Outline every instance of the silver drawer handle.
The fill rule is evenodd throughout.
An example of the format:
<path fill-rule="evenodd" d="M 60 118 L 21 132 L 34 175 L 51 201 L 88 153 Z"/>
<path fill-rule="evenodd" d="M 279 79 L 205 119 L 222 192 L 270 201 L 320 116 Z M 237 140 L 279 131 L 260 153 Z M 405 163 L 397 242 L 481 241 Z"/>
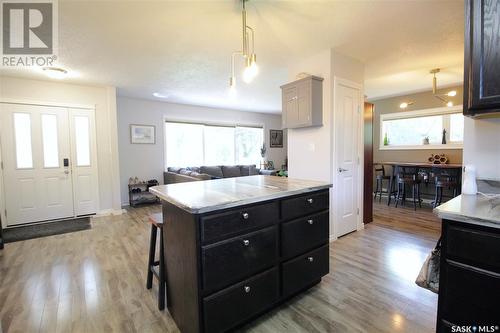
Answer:
<path fill-rule="evenodd" d="M 310 262 L 313 262 L 314 260 L 314 258 L 313 257 L 309 257 L 306 259 Z"/>
<path fill-rule="evenodd" d="M 315 222 L 311 219 L 310 219 L 306 221 L 311 225 Z"/>
<path fill-rule="evenodd" d="M 310 205 L 311 204 L 313 203 L 313 199 L 312 198 L 308 198 L 307 201 Z"/>
<path fill-rule="evenodd" d="M 245 293 L 249 293 L 251 289 L 249 286 L 244 286 L 244 289 Z"/>
<path fill-rule="evenodd" d="M 245 219 L 245 220 L 249 218 L 249 214 L 245 212 L 245 213 L 242 214 L 243 219 Z"/>
<path fill-rule="evenodd" d="M 249 244 L 249 240 L 243 240 L 243 244 L 246 246 L 250 245 Z"/>

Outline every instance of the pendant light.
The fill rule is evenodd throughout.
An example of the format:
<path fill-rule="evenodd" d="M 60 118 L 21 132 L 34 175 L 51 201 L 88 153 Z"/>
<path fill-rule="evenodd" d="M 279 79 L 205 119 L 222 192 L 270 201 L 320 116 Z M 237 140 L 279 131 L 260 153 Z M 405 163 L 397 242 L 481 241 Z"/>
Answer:
<path fill-rule="evenodd" d="M 257 76 L 258 72 L 258 68 L 256 60 L 254 37 L 254 29 L 247 24 L 245 3 L 249 0 L 242 0 L 242 50 L 240 51 L 233 52 L 231 58 L 231 76 L 229 82 L 230 89 L 233 93 L 236 89 L 235 68 L 235 56 L 239 55 L 243 57 L 245 65 L 243 72 L 242 78 L 245 83 L 249 83 Z M 250 36 L 251 38 L 251 44 L 250 41 Z"/>

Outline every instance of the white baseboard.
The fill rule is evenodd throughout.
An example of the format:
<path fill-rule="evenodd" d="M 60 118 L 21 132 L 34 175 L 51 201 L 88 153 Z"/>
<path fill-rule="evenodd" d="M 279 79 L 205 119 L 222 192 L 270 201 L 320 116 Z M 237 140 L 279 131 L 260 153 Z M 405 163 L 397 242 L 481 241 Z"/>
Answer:
<path fill-rule="evenodd" d="M 109 216 L 111 215 L 116 216 L 121 215 L 126 213 L 126 210 L 124 209 L 106 209 L 99 211 L 96 215 L 92 216 L 96 218 L 98 217 Z"/>

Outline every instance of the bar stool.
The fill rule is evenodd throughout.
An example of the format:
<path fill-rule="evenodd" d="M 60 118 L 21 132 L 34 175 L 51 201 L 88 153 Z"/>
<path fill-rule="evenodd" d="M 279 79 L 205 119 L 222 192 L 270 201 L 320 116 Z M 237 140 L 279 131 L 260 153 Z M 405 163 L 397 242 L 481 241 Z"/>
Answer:
<path fill-rule="evenodd" d="M 451 189 L 453 192 L 453 197 L 456 197 L 458 193 L 458 182 L 455 177 L 451 176 L 443 175 L 439 176 L 435 176 L 435 197 L 433 205 L 434 209 L 435 208 L 440 205 L 441 205 L 442 201 L 443 193 L 443 189 L 446 188 Z"/>
<path fill-rule="evenodd" d="M 374 199 L 376 199 L 378 194 L 379 196 L 379 202 L 381 202 L 382 197 L 382 193 L 387 193 L 389 197 L 392 195 L 392 188 L 388 188 L 392 185 L 390 181 L 391 177 L 392 176 L 386 176 L 385 172 L 385 168 L 383 164 L 374 164 L 375 168 L 376 180 L 376 188 L 374 194 Z M 383 192 L 383 185 L 384 181 L 387 181 L 387 187 L 388 185 L 386 192 Z"/>
<path fill-rule="evenodd" d="M 417 207 L 417 199 L 420 209 L 421 207 L 421 197 L 420 188 L 421 180 L 419 179 L 417 174 L 410 174 L 402 173 L 397 175 L 397 187 L 396 202 L 395 206 L 397 207 L 400 200 L 403 206 L 405 205 L 406 197 L 406 190 L 407 186 L 410 186 L 412 190 L 412 197 L 415 211 Z"/>
<path fill-rule="evenodd" d="M 164 248 L 163 225 L 163 213 L 150 214 L 148 219 L 151 224 L 151 230 L 150 243 L 147 278 L 147 289 L 152 289 L 153 277 L 154 275 L 159 280 L 158 296 L 158 309 L 162 311 L 165 307 L 166 283 L 165 263 L 164 256 Z M 155 261 L 156 243 L 158 229 L 160 232 L 160 247 L 159 260 Z M 158 272 L 156 268 L 156 267 L 158 267 Z"/>

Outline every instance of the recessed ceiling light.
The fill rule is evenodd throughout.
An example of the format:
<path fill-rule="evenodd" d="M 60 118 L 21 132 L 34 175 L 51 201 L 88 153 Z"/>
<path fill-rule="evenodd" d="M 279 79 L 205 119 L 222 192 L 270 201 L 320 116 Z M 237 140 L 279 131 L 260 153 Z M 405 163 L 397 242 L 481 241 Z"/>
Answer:
<path fill-rule="evenodd" d="M 62 79 L 66 77 L 68 73 L 68 71 L 62 68 L 56 67 L 42 67 L 43 71 L 51 78 L 58 79 Z"/>
<path fill-rule="evenodd" d="M 448 95 L 446 96 L 453 97 L 457 95 L 457 92 L 454 90 L 450 91 L 446 94 Z"/>
<path fill-rule="evenodd" d="M 159 98 L 167 98 L 170 96 L 167 94 L 163 94 L 156 92 L 152 94 L 154 95 L 152 96 Z"/>

